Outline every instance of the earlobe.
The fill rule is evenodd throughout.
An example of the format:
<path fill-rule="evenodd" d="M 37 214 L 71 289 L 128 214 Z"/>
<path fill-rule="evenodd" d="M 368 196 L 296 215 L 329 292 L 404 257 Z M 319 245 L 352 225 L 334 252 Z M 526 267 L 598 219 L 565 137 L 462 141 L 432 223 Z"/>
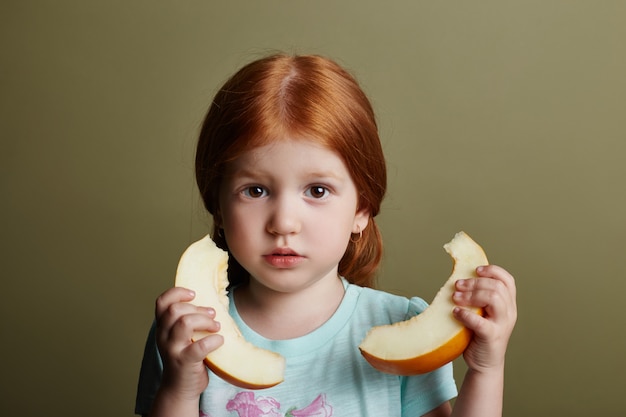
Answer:
<path fill-rule="evenodd" d="M 216 239 L 220 241 L 225 241 L 225 235 L 221 215 L 219 211 L 215 211 L 217 212 L 213 215 L 213 237 L 214 241 Z"/>
<path fill-rule="evenodd" d="M 216 211 L 214 215 L 213 216 L 213 223 L 215 228 L 218 229 L 222 228 L 222 220 L 221 215 L 219 211 Z"/>
<path fill-rule="evenodd" d="M 352 230 L 353 234 L 359 234 L 363 232 L 369 224 L 369 220 L 370 216 L 368 210 L 363 209 L 356 213 L 354 221 Z"/>
<path fill-rule="evenodd" d="M 351 236 L 350 238 L 350 242 L 355 243 L 355 244 L 361 240 L 362 236 L 362 230 L 361 228 L 357 226 L 358 231 L 357 232 L 353 232 Z M 357 238 L 353 238 L 352 235 L 353 235 L 356 234 L 359 236 Z"/>

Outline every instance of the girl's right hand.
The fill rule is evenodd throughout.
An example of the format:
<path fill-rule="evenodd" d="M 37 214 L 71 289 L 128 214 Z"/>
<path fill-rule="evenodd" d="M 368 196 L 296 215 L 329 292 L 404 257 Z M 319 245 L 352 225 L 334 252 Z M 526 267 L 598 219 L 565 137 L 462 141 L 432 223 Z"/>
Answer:
<path fill-rule="evenodd" d="M 170 396 L 174 396 L 181 400 L 190 400 L 197 401 L 201 393 L 208 386 L 208 374 L 203 361 L 207 354 L 223 344 L 223 336 L 214 333 L 220 330 L 220 325 L 215 319 L 215 311 L 210 307 L 200 307 L 187 303 L 195 298 L 195 292 L 184 288 L 175 287 L 166 291 L 157 298 L 155 311 L 157 327 L 156 337 L 159 350 L 163 360 L 164 367 L 161 385 L 161 390 L 167 390 Z M 195 342 L 191 341 L 194 331 L 207 331 L 211 334 Z"/>

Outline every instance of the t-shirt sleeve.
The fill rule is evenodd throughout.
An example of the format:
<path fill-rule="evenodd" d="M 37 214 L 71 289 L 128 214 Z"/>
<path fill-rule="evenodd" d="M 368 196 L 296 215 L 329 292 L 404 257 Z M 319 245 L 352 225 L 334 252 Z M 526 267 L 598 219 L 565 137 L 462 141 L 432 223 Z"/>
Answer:
<path fill-rule="evenodd" d="M 416 315 L 422 312 L 428 307 L 428 303 L 426 301 L 419 297 L 414 297 L 410 298 L 409 303 L 407 315 L 407 319 Z"/>
<path fill-rule="evenodd" d="M 445 402 L 450 400 L 458 395 L 456 384 L 454 380 L 452 363 L 448 363 L 440 368 L 426 374 L 406 377 L 402 377 L 402 416 L 421 416 L 432 410 Z M 424 300 L 418 297 L 413 297 L 410 300 L 407 316 L 411 317 L 424 311 L 428 305 Z"/>
<path fill-rule="evenodd" d="M 150 410 L 157 391 L 159 387 L 161 379 L 163 365 L 156 343 L 156 337 L 155 335 L 156 327 L 153 322 L 146 342 L 140 372 L 137 391 L 135 407 L 135 414 L 142 415 L 147 415 Z"/>

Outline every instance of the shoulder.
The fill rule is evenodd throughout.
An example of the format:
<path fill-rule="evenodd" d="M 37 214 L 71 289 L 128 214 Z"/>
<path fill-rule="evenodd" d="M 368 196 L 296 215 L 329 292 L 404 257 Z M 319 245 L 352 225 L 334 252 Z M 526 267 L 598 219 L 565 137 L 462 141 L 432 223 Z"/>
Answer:
<path fill-rule="evenodd" d="M 357 298 L 357 305 L 355 311 L 359 315 L 368 317 L 382 324 L 387 324 L 405 320 L 420 313 L 425 310 L 428 305 L 421 297 L 414 297 L 408 298 L 404 296 L 393 294 L 385 291 L 349 284 L 347 288 L 347 294 L 353 293 Z"/>

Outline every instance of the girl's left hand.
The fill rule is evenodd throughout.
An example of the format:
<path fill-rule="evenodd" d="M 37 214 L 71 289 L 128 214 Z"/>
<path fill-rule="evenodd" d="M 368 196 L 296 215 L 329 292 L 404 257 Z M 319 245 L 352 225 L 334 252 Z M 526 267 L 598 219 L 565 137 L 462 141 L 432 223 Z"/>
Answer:
<path fill-rule="evenodd" d="M 456 281 L 456 291 L 452 297 L 458 307 L 454 311 L 455 317 L 474 332 L 474 337 L 464 354 L 464 358 L 469 368 L 475 371 L 482 372 L 503 368 L 506 349 L 517 318 L 516 295 L 516 289 L 514 277 L 501 267 L 493 265 L 477 267 L 478 278 L 464 279 Z M 470 306 L 483 308 L 483 317 L 464 308 Z"/>

